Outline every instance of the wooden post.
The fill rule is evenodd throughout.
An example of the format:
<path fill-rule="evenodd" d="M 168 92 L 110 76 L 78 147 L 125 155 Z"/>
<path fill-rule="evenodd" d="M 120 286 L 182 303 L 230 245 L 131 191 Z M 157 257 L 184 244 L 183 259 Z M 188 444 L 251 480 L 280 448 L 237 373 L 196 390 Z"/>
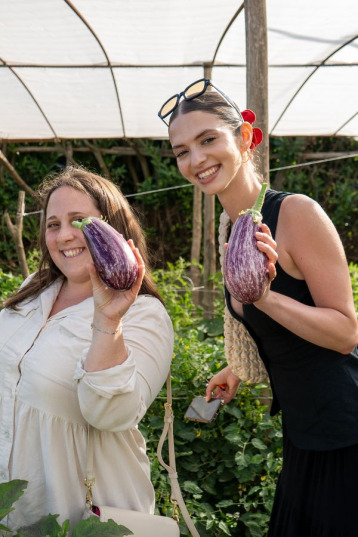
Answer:
<path fill-rule="evenodd" d="M 194 186 L 193 192 L 192 229 L 191 259 L 190 273 L 190 277 L 193 283 L 194 288 L 192 296 L 194 304 L 198 306 L 200 295 L 198 289 L 201 282 L 201 272 L 199 267 L 200 259 L 202 235 L 202 193 L 198 186 Z"/>
<path fill-rule="evenodd" d="M 214 315 L 214 293 L 215 287 L 213 277 L 216 271 L 215 222 L 215 196 L 205 194 L 204 197 L 204 267 L 203 273 L 204 281 L 204 290 L 202 299 L 203 313 L 205 319 L 211 319 Z M 212 65 L 210 64 L 204 66 L 204 76 L 211 79 Z"/>
<path fill-rule="evenodd" d="M 5 180 L 4 177 L 4 167 L 0 158 L 0 185 L 3 185 Z M 6 154 L 7 144 L 3 143 L 2 145 L 1 143 L 1 150 L 2 154 L 6 157 Z"/>
<path fill-rule="evenodd" d="M 251 109 L 255 112 L 257 119 L 254 125 L 261 128 L 263 132 L 263 141 L 258 147 L 255 152 L 255 160 L 258 171 L 262 174 L 263 178 L 269 182 L 269 142 L 268 119 L 268 71 L 267 48 L 267 35 L 266 0 L 245 0 L 246 49 L 246 68 L 247 108 Z M 261 390 L 262 404 L 266 404 L 270 407 L 271 389 L 268 387 Z"/>
<path fill-rule="evenodd" d="M 25 278 L 29 276 L 29 271 L 22 239 L 23 225 L 23 220 L 25 205 L 25 192 L 20 190 L 18 197 L 18 203 L 16 220 L 16 224 L 13 224 L 7 211 L 5 211 L 4 215 L 5 221 L 10 231 L 12 237 L 15 243 L 18 258 L 21 272 L 23 277 Z"/>
<path fill-rule="evenodd" d="M 251 109 L 255 112 L 257 119 L 254 125 L 261 128 L 263 132 L 263 142 L 257 149 L 255 154 L 258 158 L 256 160 L 257 166 L 264 179 L 269 180 L 269 143 L 268 120 L 268 70 L 267 47 L 267 33 L 266 0 L 245 0 L 246 49 L 246 77 L 247 99 L 247 108 Z"/>
<path fill-rule="evenodd" d="M 216 271 L 215 225 L 215 196 L 211 195 L 204 195 L 204 289 L 202 302 L 204 319 L 212 319 L 214 315 L 214 293 L 215 287 L 213 277 Z"/>

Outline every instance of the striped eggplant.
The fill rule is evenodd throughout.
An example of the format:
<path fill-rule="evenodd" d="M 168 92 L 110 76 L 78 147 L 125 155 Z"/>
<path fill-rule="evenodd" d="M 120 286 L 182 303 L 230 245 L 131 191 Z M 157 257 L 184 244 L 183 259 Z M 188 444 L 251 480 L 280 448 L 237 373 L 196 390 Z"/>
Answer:
<path fill-rule="evenodd" d="M 223 269 L 224 283 L 230 294 L 241 303 L 246 304 L 254 303 L 262 297 L 268 282 L 268 260 L 265 254 L 258 250 L 255 234 L 259 229 L 259 225 L 262 220 L 261 212 L 267 186 L 267 183 L 263 183 L 260 193 L 252 209 L 248 209 L 239 213 L 239 215 L 233 226 L 224 257 Z"/>
<path fill-rule="evenodd" d="M 110 225 L 102 219 L 90 216 L 79 221 L 73 221 L 72 225 L 77 228 L 82 230 L 95 267 L 102 282 L 108 287 L 115 290 L 127 290 L 131 288 L 138 276 L 138 263 L 130 247 L 124 237 Z"/>

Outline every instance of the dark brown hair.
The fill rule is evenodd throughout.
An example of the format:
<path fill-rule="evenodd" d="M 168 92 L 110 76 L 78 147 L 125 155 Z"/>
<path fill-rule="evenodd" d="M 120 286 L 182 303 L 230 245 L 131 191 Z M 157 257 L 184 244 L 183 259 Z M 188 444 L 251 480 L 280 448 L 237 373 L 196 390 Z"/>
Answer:
<path fill-rule="evenodd" d="M 234 108 L 216 91 L 208 89 L 207 91 L 198 97 L 188 101 L 183 99 L 171 115 L 169 122 L 169 128 L 172 121 L 179 115 L 195 111 L 201 111 L 215 115 L 230 126 L 236 134 L 240 134 L 240 128 L 242 123 L 242 119 Z"/>
<path fill-rule="evenodd" d="M 133 210 L 117 186 L 113 182 L 83 168 L 70 166 L 58 173 L 47 177 L 38 188 L 38 195 L 43 204 L 43 211 L 45 216 L 51 194 L 59 188 L 66 186 L 84 193 L 90 197 L 102 215 L 110 225 L 123 235 L 125 239 L 132 239 L 135 245 L 139 250 L 145 264 L 146 270 L 142 285 L 139 294 L 150 294 L 163 302 L 150 273 L 147 247 L 144 235 L 138 219 Z M 55 281 L 62 274 L 52 260 L 46 245 L 45 234 L 46 230 L 45 223 L 45 217 L 43 217 L 40 224 L 39 247 L 41 254 L 38 270 L 25 286 L 21 287 L 14 295 L 5 301 L 4 307 L 15 309 L 20 302 L 26 299 L 38 296 L 41 292 Z"/>

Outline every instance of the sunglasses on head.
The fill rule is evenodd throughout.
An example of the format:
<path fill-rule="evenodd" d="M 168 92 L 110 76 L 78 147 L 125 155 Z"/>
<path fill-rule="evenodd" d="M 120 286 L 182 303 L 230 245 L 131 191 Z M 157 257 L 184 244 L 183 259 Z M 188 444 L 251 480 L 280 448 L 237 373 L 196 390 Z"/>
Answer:
<path fill-rule="evenodd" d="M 185 88 L 185 90 L 178 94 L 172 96 L 163 104 L 158 113 L 158 115 L 168 127 L 169 123 L 164 119 L 168 116 L 178 107 L 181 97 L 188 101 L 192 100 L 204 94 L 209 85 L 216 90 L 227 102 L 231 107 L 235 109 L 239 116 L 242 122 L 244 122 L 240 111 L 237 106 L 233 103 L 229 97 L 212 83 L 210 79 L 203 78 L 194 82 Z"/>

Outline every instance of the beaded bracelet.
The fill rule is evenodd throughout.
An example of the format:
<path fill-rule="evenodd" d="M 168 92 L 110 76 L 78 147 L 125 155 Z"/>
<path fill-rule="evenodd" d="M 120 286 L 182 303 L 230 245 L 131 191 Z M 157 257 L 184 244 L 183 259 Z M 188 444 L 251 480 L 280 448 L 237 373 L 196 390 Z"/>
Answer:
<path fill-rule="evenodd" d="M 91 329 L 94 329 L 98 331 L 99 332 L 106 334 L 112 335 L 116 334 L 119 330 L 119 328 L 118 328 L 114 331 L 107 331 L 100 329 L 97 327 L 92 323 L 91 325 Z"/>

